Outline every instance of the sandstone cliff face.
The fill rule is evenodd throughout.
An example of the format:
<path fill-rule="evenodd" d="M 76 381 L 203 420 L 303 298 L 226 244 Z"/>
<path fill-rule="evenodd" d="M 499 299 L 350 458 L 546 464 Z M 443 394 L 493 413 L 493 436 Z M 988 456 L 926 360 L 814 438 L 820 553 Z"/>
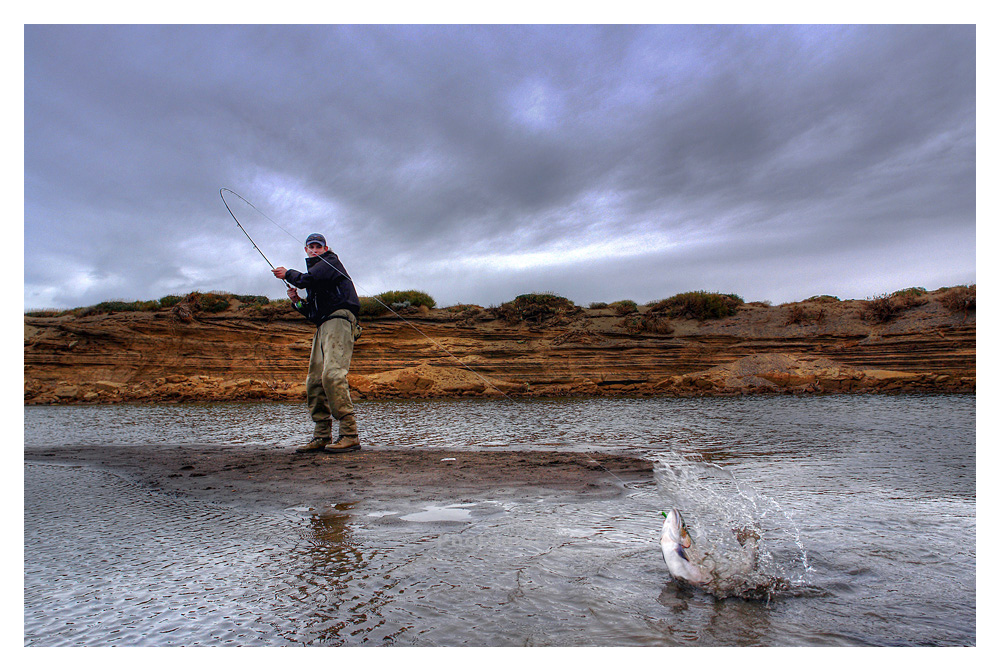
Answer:
<path fill-rule="evenodd" d="M 717 394 L 894 391 L 975 391 L 975 312 L 954 313 L 932 293 L 927 301 L 886 324 L 874 326 L 860 319 L 863 301 L 807 302 L 781 306 L 745 305 L 732 317 L 711 321 L 646 319 L 648 307 L 623 317 L 608 309 L 579 309 L 547 318 L 512 323 L 498 317 L 498 311 L 475 307 L 405 311 L 400 315 L 361 320 L 365 331 L 356 346 L 350 379 L 354 398 L 512 395 Z M 227 311 L 211 314 L 192 312 L 181 305 L 155 312 L 130 312 L 85 316 L 24 316 L 25 404 L 200 400 L 303 399 L 305 370 L 314 329 L 294 312 L 235 303 Z"/>

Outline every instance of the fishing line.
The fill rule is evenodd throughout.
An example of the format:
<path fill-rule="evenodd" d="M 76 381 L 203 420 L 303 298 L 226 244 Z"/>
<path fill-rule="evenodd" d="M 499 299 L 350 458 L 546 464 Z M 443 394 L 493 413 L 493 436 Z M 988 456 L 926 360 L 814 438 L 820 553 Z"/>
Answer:
<path fill-rule="evenodd" d="M 631 486 L 616 474 L 595 459 L 591 458 L 589 461 L 596 464 L 610 474 L 622 484 L 624 488 L 628 488 Z"/>
<path fill-rule="evenodd" d="M 412 323 L 375 296 L 371 296 L 371 298 L 444 352 L 465 368 L 471 372 L 493 389 L 509 400 L 514 400 L 510 396 L 498 388 L 485 377 L 463 362 L 443 345 L 429 336 Z M 296 236 L 276 222 L 240 195 L 228 188 L 221 188 L 220 195 L 227 209 L 239 227 L 272 269 L 275 268 L 244 229 L 226 201 L 224 193 L 227 192 L 238 198 L 298 243 L 303 244 Z M 321 256 L 318 257 L 339 274 L 352 282 L 355 281 L 349 276 L 342 272 L 326 259 Z M 290 284 L 285 280 L 285 285 L 291 289 Z M 355 286 L 364 289 L 355 282 Z"/>

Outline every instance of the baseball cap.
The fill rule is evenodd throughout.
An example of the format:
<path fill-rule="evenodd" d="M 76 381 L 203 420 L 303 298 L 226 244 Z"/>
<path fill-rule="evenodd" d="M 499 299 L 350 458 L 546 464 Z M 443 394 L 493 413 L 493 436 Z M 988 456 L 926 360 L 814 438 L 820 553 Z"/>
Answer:
<path fill-rule="evenodd" d="M 324 236 L 318 233 L 313 233 L 308 236 L 305 242 L 305 247 L 312 243 L 320 243 L 323 247 L 327 246 L 327 244 Z"/>

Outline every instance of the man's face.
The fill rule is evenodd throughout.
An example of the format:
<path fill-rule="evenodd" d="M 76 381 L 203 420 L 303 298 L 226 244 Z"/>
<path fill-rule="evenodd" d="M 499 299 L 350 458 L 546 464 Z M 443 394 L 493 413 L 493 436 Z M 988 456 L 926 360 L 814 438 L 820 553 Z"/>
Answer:
<path fill-rule="evenodd" d="M 329 249 L 328 247 L 315 242 L 309 244 L 304 248 L 309 258 L 315 257 L 326 253 Z"/>

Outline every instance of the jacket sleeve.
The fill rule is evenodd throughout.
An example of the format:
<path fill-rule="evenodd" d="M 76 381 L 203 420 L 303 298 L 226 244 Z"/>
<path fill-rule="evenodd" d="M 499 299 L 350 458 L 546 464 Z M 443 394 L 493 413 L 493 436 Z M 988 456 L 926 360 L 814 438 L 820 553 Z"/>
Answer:
<path fill-rule="evenodd" d="M 297 288 L 308 288 L 307 284 L 303 282 L 303 277 L 308 277 L 308 273 L 303 273 L 293 269 L 288 269 L 284 279 Z"/>
<path fill-rule="evenodd" d="M 293 269 L 287 269 L 285 278 L 289 283 L 299 288 L 312 289 L 321 284 L 326 284 L 331 282 L 335 283 L 339 281 L 340 275 L 336 268 L 327 263 L 316 263 L 310 271 L 304 273 Z"/>

